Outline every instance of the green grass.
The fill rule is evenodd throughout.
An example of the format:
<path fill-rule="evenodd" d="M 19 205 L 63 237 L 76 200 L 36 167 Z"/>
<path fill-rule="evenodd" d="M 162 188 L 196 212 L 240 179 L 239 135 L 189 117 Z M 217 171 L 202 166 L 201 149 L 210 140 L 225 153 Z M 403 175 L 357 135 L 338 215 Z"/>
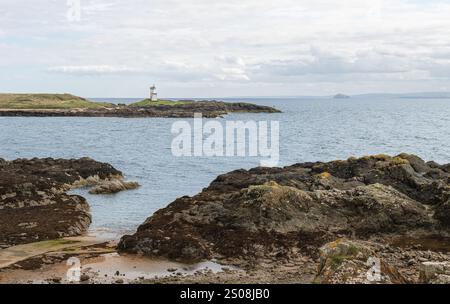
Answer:
<path fill-rule="evenodd" d="M 144 100 L 134 103 L 130 104 L 131 107 L 143 107 L 150 106 L 167 105 L 171 106 L 185 104 L 192 103 L 192 101 L 176 101 L 164 100 L 152 101 L 149 99 L 144 99 Z"/>
<path fill-rule="evenodd" d="M 271 181 L 261 185 L 250 185 L 248 188 L 248 190 L 253 191 L 261 191 L 265 192 L 274 190 L 275 189 L 280 189 L 283 187 L 274 181 Z"/>
<path fill-rule="evenodd" d="M 346 260 L 352 258 L 349 256 L 341 256 L 337 255 L 339 256 L 333 256 L 329 258 L 331 268 L 335 270 Z"/>
<path fill-rule="evenodd" d="M 96 109 L 114 106 L 112 103 L 93 102 L 86 99 L 69 94 L 0 94 L 0 109 L 75 109 L 79 108 L 84 109 Z"/>

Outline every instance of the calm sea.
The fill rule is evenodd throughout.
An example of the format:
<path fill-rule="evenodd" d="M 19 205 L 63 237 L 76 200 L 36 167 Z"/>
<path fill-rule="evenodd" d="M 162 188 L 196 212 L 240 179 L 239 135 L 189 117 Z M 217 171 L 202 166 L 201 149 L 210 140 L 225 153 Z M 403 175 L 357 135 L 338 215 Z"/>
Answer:
<path fill-rule="evenodd" d="M 238 168 L 251 168 L 259 165 L 260 159 L 246 157 L 216 158 L 192 157 L 178 158 L 171 155 L 171 126 L 175 119 L 150 118 L 131 119 L 115 118 L 6 118 L 0 117 L 0 157 L 8 159 L 37 157 L 76 158 L 87 156 L 97 160 L 110 163 L 123 172 L 131 180 L 137 181 L 143 186 L 136 190 L 108 196 L 95 196 L 87 194 L 86 190 L 76 190 L 90 201 L 93 217 L 92 232 L 109 236 L 115 236 L 132 231 L 154 212 L 182 195 L 195 195 L 219 175 Z M 232 114 L 221 120 L 278 120 L 280 124 L 280 166 L 307 161 L 326 161 L 379 153 L 396 154 L 404 152 L 417 154 L 426 159 L 446 163 L 450 163 L 450 99 L 357 98 L 337 100 L 321 98 L 274 98 L 268 99 L 238 99 L 249 102 L 277 107 L 284 112 L 279 114 Z M 129 103 L 134 99 L 114 99 L 118 103 Z"/>

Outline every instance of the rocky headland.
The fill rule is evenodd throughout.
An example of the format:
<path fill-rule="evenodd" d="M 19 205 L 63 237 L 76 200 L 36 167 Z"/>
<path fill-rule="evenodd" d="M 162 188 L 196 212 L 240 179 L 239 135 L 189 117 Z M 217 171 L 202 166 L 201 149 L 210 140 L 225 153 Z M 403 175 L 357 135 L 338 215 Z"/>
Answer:
<path fill-rule="evenodd" d="M 70 195 L 66 192 L 75 188 L 87 186 L 96 186 L 92 191 L 96 193 L 112 193 L 138 186 L 134 184 L 124 187 L 129 184 L 123 181 L 122 173 L 108 164 L 95 161 L 89 158 L 85 158 L 70 160 L 46 158 L 48 159 L 18 159 L 11 162 L 0 158 L 0 249 L 20 244 L 56 239 L 63 237 L 80 235 L 86 231 L 91 222 L 91 217 L 86 199 L 77 195 Z"/>
<path fill-rule="evenodd" d="M 93 102 L 86 99 L 68 94 L 0 94 L 0 116 L 41 117 L 114 117 L 133 118 L 152 117 L 175 118 L 187 118 L 194 117 L 194 113 L 200 113 L 207 118 L 217 118 L 232 113 L 277 113 L 281 112 L 275 108 L 247 103 L 231 103 L 219 101 L 195 101 L 191 100 L 181 101 L 172 101 L 166 100 L 154 101 L 144 100 L 130 105 Z"/>
<path fill-rule="evenodd" d="M 158 211 L 141 225 L 135 234 L 122 237 L 118 247 L 119 251 L 188 262 L 214 260 L 243 267 L 272 282 L 297 282 L 309 274 L 312 281 L 326 283 L 363 283 L 372 282 L 367 274 L 373 265 L 366 264 L 373 258 L 380 260 L 381 276 L 375 281 L 382 283 L 409 283 L 414 282 L 435 283 L 450 282 L 450 272 L 448 263 L 450 259 L 450 165 L 441 165 L 434 162 L 426 162 L 414 155 L 402 154 L 394 157 L 381 155 L 347 159 L 343 161 L 304 163 L 282 168 L 257 168 L 249 170 L 239 170 L 220 176 L 196 196 L 179 198 L 167 207 Z M 254 278 L 246 280 L 242 276 L 236 281 L 261 282 Z M 164 279 L 163 282 L 176 282 L 184 279 Z M 195 282 L 195 278 L 183 280 Z M 219 275 L 216 281 L 222 282 Z"/>

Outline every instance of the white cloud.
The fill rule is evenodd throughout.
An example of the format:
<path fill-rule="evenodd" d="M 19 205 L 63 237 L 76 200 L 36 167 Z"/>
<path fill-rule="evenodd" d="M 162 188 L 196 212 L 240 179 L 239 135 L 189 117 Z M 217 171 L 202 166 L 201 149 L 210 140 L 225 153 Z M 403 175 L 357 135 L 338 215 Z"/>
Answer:
<path fill-rule="evenodd" d="M 142 71 L 138 69 L 122 66 L 95 65 L 88 65 L 84 66 L 59 66 L 47 68 L 49 72 L 52 72 L 65 74 L 84 75 L 92 75 L 113 74 L 136 73 L 141 73 Z"/>
<path fill-rule="evenodd" d="M 247 81 L 251 80 L 250 79 L 248 75 L 247 76 L 245 70 L 238 68 L 221 68 L 221 72 L 215 75 L 218 79 L 222 80 L 226 80 L 233 81 L 235 80 L 238 81 L 242 80 Z"/>

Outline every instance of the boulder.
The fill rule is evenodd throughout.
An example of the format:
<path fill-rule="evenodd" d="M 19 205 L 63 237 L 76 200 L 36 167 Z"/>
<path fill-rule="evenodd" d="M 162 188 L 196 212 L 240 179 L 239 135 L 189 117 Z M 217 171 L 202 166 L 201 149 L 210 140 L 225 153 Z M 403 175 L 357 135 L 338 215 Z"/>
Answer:
<path fill-rule="evenodd" d="M 100 183 L 96 186 L 95 186 L 88 192 L 91 194 L 114 194 L 119 192 L 124 191 L 135 189 L 139 187 L 140 185 L 136 182 L 127 182 L 122 179 L 115 179 L 111 180 L 108 180 Z"/>
<path fill-rule="evenodd" d="M 314 281 L 315 283 L 330 284 L 400 284 L 407 283 L 407 280 L 398 272 L 396 268 L 382 260 L 377 254 L 380 245 L 375 243 L 349 240 L 343 239 L 338 239 L 336 241 L 326 244 L 319 249 L 320 253 L 320 263 L 317 276 Z"/>
<path fill-rule="evenodd" d="M 375 236 L 404 235 L 419 231 L 430 234 L 440 230 L 447 234 L 447 228 L 441 226 L 446 221 L 444 216 L 433 217 L 434 210 L 441 208 L 449 192 L 449 174 L 441 169 L 429 166 L 417 156 L 402 154 L 395 157 L 380 155 L 323 163 L 304 163 L 282 168 L 257 168 L 249 170 L 239 170 L 220 176 L 197 196 L 179 198 L 167 207 L 158 211 L 141 225 L 134 235 L 123 236 L 119 244 L 119 250 L 123 251 L 186 261 L 198 261 L 211 258 L 224 259 L 237 257 L 249 260 L 271 257 L 288 257 L 301 252 L 310 254 L 324 244 L 338 237 L 352 237 L 367 239 Z M 427 175 L 432 170 L 438 170 L 439 174 Z"/>
<path fill-rule="evenodd" d="M 421 266 L 420 273 L 420 280 L 422 283 L 443 284 L 450 284 L 450 262 L 423 262 Z"/>

